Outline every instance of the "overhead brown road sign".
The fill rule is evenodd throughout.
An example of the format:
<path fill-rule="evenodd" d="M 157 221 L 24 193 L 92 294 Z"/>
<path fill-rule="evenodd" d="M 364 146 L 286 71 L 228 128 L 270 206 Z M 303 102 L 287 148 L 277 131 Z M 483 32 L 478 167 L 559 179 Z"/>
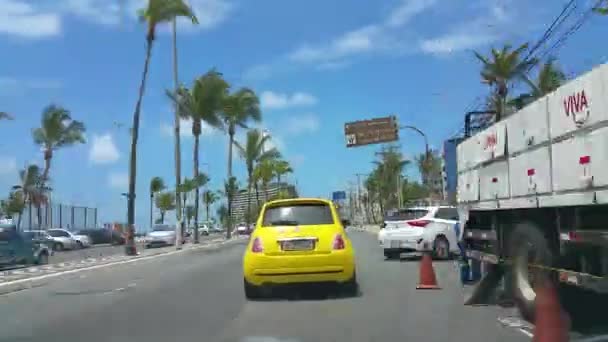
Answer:
<path fill-rule="evenodd" d="M 391 142 L 399 140 L 398 133 L 398 124 L 395 116 L 388 116 L 390 117 L 385 117 L 346 123 L 344 127 L 347 147 L 354 147 L 372 144 Z"/>

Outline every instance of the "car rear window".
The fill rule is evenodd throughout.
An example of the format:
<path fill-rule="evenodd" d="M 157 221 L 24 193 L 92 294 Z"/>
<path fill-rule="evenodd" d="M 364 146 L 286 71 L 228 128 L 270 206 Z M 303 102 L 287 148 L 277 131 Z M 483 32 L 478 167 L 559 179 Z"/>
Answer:
<path fill-rule="evenodd" d="M 385 221 L 396 221 L 413 220 L 422 218 L 428 214 L 429 210 L 421 209 L 401 209 L 403 210 L 396 211 L 389 213 L 385 216 Z"/>
<path fill-rule="evenodd" d="M 277 206 L 266 208 L 263 220 L 263 226 L 274 226 L 297 225 L 310 225 L 333 224 L 334 222 L 331 210 L 329 206 L 323 203 L 300 203 L 302 204 L 297 204 Z"/>

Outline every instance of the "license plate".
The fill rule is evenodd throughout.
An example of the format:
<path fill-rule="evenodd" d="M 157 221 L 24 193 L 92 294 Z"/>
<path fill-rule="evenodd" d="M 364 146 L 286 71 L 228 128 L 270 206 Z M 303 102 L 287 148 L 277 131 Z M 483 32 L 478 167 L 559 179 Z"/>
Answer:
<path fill-rule="evenodd" d="M 282 250 L 287 251 L 293 251 L 312 250 L 314 247 L 314 241 L 312 240 L 292 240 L 288 241 L 284 241 L 281 243 L 282 249 Z"/>
<path fill-rule="evenodd" d="M 396 240 L 394 240 L 390 242 L 390 247 L 393 248 L 399 248 L 400 246 L 400 241 Z"/>

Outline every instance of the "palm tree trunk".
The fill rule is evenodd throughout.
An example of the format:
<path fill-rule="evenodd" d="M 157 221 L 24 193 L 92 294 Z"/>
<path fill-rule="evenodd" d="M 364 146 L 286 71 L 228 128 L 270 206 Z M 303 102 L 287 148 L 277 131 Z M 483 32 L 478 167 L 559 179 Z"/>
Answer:
<path fill-rule="evenodd" d="M 149 215 L 150 229 L 153 225 L 153 209 L 154 195 L 151 191 L 150 196 L 150 211 Z"/>
<path fill-rule="evenodd" d="M 257 181 L 253 184 L 255 184 L 256 200 L 258 208 L 260 207 L 259 190 L 258 183 Z"/>
<path fill-rule="evenodd" d="M 208 224 L 209 221 L 209 203 L 206 203 L 206 220 Z"/>
<path fill-rule="evenodd" d="M 37 219 L 38 229 L 41 230 L 42 226 L 42 216 L 41 205 L 39 204 L 36 205 L 37 215 Z"/>
<path fill-rule="evenodd" d="M 199 203 L 199 189 L 198 185 L 195 189 L 195 201 L 194 205 L 195 209 L 194 216 L 194 243 L 197 244 L 199 243 L 198 217 Z M 197 134 L 194 138 L 194 154 L 193 158 L 194 164 L 194 178 L 197 179 L 199 175 L 199 160 L 198 156 L 199 148 L 199 135 Z M 200 124 L 200 122 L 197 123 Z"/>
<path fill-rule="evenodd" d="M 145 86 L 149 68 L 149 64 L 151 56 L 152 46 L 152 40 L 148 40 L 146 47 L 146 54 L 143 72 L 142 73 L 142 79 L 140 84 L 138 98 L 134 112 L 131 138 L 132 138 L 130 155 L 129 172 L 129 186 L 127 216 L 128 221 L 127 234 L 127 240 L 125 244 L 125 251 L 127 255 L 132 255 L 136 254 L 134 236 L 135 204 L 135 200 L 137 156 L 137 144 L 139 128 L 141 105 L 145 90 Z"/>
<path fill-rule="evenodd" d="M 234 139 L 234 133 L 235 135 L 234 127 L 230 126 L 229 129 L 229 136 L 228 159 L 228 182 L 232 177 L 232 158 Z M 227 196 L 229 217 L 228 218 L 228 225 L 226 234 L 226 238 L 229 239 L 231 238 L 231 232 L 232 220 L 231 215 L 232 211 L 231 204 L 231 196 Z"/>
<path fill-rule="evenodd" d="M 164 224 L 165 212 L 166 211 L 161 211 L 161 215 L 160 220 L 161 218 L 161 224 Z"/>
<path fill-rule="evenodd" d="M 181 201 L 180 202 L 181 195 L 177 190 L 177 189 L 181 183 L 181 157 L 180 134 L 180 121 L 177 104 L 174 104 L 175 108 L 174 125 L 174 150 L 175 166 L 176 188 L 176 218 L 177 222 L 176 229 L 179 225 L 180 237 L 183 236 L 183 229 Z M 177 49 L 176 22 L 176 18 L 173 18 L 172 23 L 172 39 L 173 61 L 173 69 L 174 87 L 177 92 L 179 85 L 178 72 Z M 179 249 L 180 247 L 182 239 L 176 239 L 176 245 Z"/>
<path fill-rule="evenodd" d="M 251 221 L 251 194 L 252 186 L 251 182 L 252 176 L 252 172 L 248 172 L 248 183 L 247 202 L 247 223 L 248 227 Z"/>
<path fill-rule="evenodd" d="M 52 149 L 48 148 L 46 148 L 44 152 L 45 167 L 43 173 L 41 177 L 42 182 L 41 187 L 44 187 L 45 184 L 50 170 L 51 165 L 52 153 Z"/>

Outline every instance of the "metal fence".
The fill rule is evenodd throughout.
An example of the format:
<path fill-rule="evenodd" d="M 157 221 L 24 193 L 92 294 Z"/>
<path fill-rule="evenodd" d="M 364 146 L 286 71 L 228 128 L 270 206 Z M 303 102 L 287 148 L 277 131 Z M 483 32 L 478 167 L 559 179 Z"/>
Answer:
<path fill-rule="evenodd" d="M 77 206 L 58 204 L 44 205 L 38 208 L 34 206 L 26 205 L 21 217 L 20 229 L 25 230 L 31 230 L 55 228 L 80 229 L 91 228 L 97 227 L 97 218 L 98 212 L 97 208 L 92 208 Z M 18 216 L 14 218 L 19 219 Z"/>

